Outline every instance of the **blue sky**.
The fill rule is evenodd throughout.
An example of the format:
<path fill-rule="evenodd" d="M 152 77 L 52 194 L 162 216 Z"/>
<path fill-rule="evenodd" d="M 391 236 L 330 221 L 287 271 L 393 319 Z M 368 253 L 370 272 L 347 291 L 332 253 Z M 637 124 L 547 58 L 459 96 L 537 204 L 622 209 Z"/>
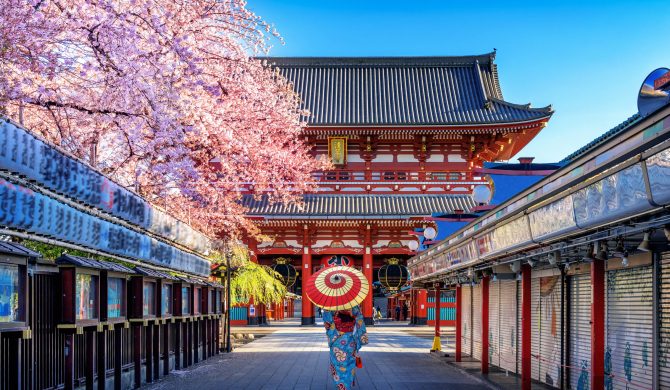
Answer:
<path fill-rule="evenodd" d="M 285 45 L 275 44 L 270 55 L 281 56 L 391 56 L 464 55 L 485 53 L 497 49 L 497 58 L 505 100 L 515 103 L 531 103 L 535 107 L 553 104 L 555 113 L 548 127 L 518 155 L 537 157 L 536 161 L 557 161 L 635 113 L 638 90 L 646 75 L 656 67 L 670 67 L 670 51 L 667 37 L 670 18 L 667 1 L 571 1 L 418 1 L 249 0 L 249 8 L 277 27 L 285 41 Z"/>

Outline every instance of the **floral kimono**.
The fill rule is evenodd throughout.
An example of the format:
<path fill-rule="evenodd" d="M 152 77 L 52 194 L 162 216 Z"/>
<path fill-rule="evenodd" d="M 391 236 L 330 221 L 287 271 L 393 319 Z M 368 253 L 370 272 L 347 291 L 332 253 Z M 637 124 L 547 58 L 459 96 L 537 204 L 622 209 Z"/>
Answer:
<path fill-rule="evenodd" d="M 328 339 L 328 343 L 330 350 L 330 372 L 337 390 L 347 390 L 352 388 L 355 384 L 356 355 L 362 346 L 368 343 L 364 319 L 359 306 L 355 306 L 350 312 L 344 311 L 338 312 L 324 311 L 323 316 L 324 324 Z"/>

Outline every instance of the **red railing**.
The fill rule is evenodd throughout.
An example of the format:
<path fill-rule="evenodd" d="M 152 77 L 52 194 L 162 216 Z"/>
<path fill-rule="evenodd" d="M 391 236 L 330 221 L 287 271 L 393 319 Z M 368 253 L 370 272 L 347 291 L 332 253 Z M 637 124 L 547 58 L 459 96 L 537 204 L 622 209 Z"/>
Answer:
<path fill-rule="evenodd" d="M 317 181 L 324 182 L 340 182 L 344 181 L 363 182 L 422 182 L 426 181 L 431 182 L 452 182 L 475 181 L 482 181 L 481 177 L 470 172 L 448 171 L 414 172 L 397 170 L 399 171 L 386 170 L 382 171 L 366 171 L 338 170 L 327 171 L 314 173 L 313 176 Z"/>

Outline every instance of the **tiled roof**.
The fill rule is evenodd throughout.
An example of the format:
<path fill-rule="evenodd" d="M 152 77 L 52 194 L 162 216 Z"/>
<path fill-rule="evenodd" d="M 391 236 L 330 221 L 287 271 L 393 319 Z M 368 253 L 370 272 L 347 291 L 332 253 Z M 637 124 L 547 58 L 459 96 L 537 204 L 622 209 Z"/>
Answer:
<path fill-rule="evenodd" d="M 642 116 L 636 113 L 618 125 L 598 137 L 574 152 L 569 155 L 560 162 L 564 164 L 575 160 L 581 156 L 622 132 L 642 119 Z"/>
<path fill-rule="evenodd" d="M 533 109 L 526 105 L 516 105 L 504 101 L 500 88 L 496 66 L 493 62 L 495 53 L 476 56 L 448 57 L 420 57 L 310 58 L 266 57 L 267 63 L 277 68 L 281 74 L 290 81 L 303 100 L 303 105 L 312 115 L 303 119 L 312 126 L 351 125 L 452 125 L 512 123 L 541 119 L 552 115 L 551 107 Z"/>
<path fill-rule="evenodd" d="M 138 266 L 136 268 L 135 266 L 135 271 L 139 274 L 146 276 L 157 278 L 172 280 L 177 280 L 177 278 L 168 273 L 156 270 L 149 268 Z"/>
<path fill-rule="evenodd" d="M 187 276 L 179 275 L 176 279 L 186 283 L 193 284 L 201 285 L 205 285 L 207 283 L 204 281 L 199 279 L 193 278 Z"/>
<path fill-rule="evenodd" d="M 325 218 L 329 217 L 346 218 L 380 218 L 397 217 L 428 216 L 436 212 L 447 213 L 456 210 L 468 210 L 476 205 L 469 195 L 305 195 L 303 207 L 299 208 L 296 204 L 285 205 L 280 203 L 271 203 L 266 197 L 256 201 L 251 195 L 245 195 L 242 202 L 245 207 L 249 208 L 248 216 L 278 216 L 307 218 L 312 217 Z"/>
<path fill-rule="evenodd" d="M 89 268 L 117 272 L 133 274 L 136 272 L 132 269 L 120 264 L 108 261 L 93 259 L 65 254 L 56 259 L 56 264 L 62 265 L 63 264 L 73 265 L 79 267 Z"/>
<path fill-rule="evenodd" d="M 12 255 L 17 256 L 33 258 L 40 258 L 43 256 L 39 253 L 31 250 L 21 245 L 10 242 L 0 241 L 0 254 Z"/>
<path fill-rule="evenodd" d="M 223 285 L 217 282 L 211 280 L 207 280 L 206 283 L 212 287 L 222 289 L 225 287 Z"/>

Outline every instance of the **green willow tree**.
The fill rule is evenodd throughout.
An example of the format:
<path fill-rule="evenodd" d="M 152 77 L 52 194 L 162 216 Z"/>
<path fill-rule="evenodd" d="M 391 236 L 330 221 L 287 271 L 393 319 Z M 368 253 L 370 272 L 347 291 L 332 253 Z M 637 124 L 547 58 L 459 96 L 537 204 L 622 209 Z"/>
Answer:
<path fill-rule="evenodd" d="M 255 303 L 269 304 L 281 301 L 285 297 L 287 290 L 281 280 L 281 275 L 268 266 L 258 264 L 250 261 L 248 249 L 241 245 L 233 244 L 229 244 L 231 257 L 230 262 L 232 272 L 231 277 L 231 300 L 233 305 L 238 304 L 247 304 L 252 296 Z M 217 251 L 211 257 L 212 261 L 216 263 L 221 263 L 225 268 L 226 260 L 221 251 Z"/>

